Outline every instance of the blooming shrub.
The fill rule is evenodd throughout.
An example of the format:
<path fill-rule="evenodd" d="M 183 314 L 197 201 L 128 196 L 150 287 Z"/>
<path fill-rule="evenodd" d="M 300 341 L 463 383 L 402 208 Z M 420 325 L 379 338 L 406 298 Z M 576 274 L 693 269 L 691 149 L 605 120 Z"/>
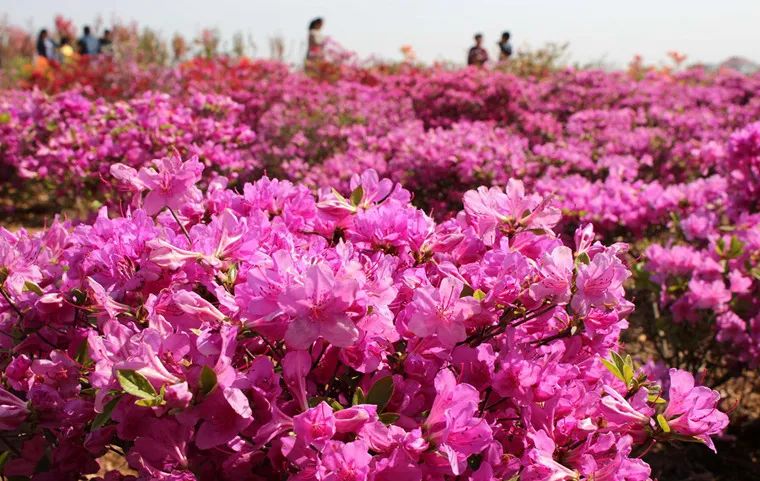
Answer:
<path fill-rule="evenodd" d="M 622 286 L 631 273 L 622 259 L 628 245 L 599 243 L 590 224 L 577 229 L 568 244 L 553 231 L 562 214 L 549 200 L 527 192 L 522 182 L 510 179 L 504 188 L 481 188 L 464 193 L 464 210 L 440 223 L 410 204 L 411 192 L 371 170 L 354 176 L 345 192 L 325 190 L 316 197 L 304 186 L 264 177 L 234 193 L 217 177 L 204 193 L 195 186 L 203 176 L 200 161 L 168 157 L 138 169 L 116 163 L 110 169 L 130 197 L 122 216 L 102 209 L 92 223 L 74 226 L 58 221 L 40 233 L 0 231 L 0 363 L 4 369 L 0 391 L 0 439 L 10 449 L 3 454 L 3 475 L 66 480 L 99 470 L 95 460 L 110 449 L 123 453 L 142 479 L 322 479 L 327 480 L 446 479 L 648 479 L 650 469 L 639 457 L 656 443 L 699 442 L 713 448 L 711 437 L 725 430 L 728 417 L 717 409 L 718 393 L 696 385 L 690 373 L 673 369 L 665 390 L 616 352 L 632 306 Z M 125 479 L 114 471 L 107 479 Z"/>
<path fill-rule="evenodd" d="M 712 73 L 696 68 L 673 73 L 652 71 L 633 77 L 621 72 L 563 69 L 533 79 L 477 69 L 451 70 L 405 64 L 394 68 L 366 67 L 346 62 L 306 76 L 278 62 L 215 58 L 196 59 L 169 68 L 100 59 L 73 64 L 53 76 L 54 83 L 19 84 L 51 92 L 17 90 L 0 92 L 0 210 L 15 224 L 31 217 L 40 224 L 53 212 L 86 219 L 101 205 L 123 214 L 142 190 L 159 188 L 160 179 L 143 179 L 137 173 L 166 155 L 197 156 L 203 173 L 197 184 L 203 188 L 241 190 L 246 182 L 264 176 L 288 180 L 316 192 L 332 188 L 351 193 L 351 177 L 370 168 L 410 190 L 410 202 L 440 223 L 452 219 L 464 208 L 464 193 L 483 187 L 504 189 L 510 178 L 520 178 L 527 190 L 550 199 L 563 214 L 554 230 L 564 241 L 589 222 L 604 243 L 628 242 L 634 275 L 623 284 L 637 304 L 631 318 L 671 365 L 703 374 L 711 387 L 756 367 L 760 345 L 756 324 L 757 265 L 758 131 L 760 78 L 727 71 Z M 402 218 L 391 211 L 381 212 L 388 225 L 374 233 L 374 223 L 361 223 L 363 236 L 381 236 L 391 249 Z M 736 258 L 725 258 L 732 242 L 741 249 Z M 110 174 L 114 162 L 129 166 Z M 664 259 L 670 256 L 689 256 L 691 261 Z M 690 271 L 672 267 L 682 262 L 690 266 Z"/>

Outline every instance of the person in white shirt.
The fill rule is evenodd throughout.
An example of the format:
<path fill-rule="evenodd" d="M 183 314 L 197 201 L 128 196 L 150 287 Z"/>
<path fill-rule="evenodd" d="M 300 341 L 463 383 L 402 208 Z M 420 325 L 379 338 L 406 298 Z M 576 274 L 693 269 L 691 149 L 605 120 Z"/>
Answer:
<path fill-rule="evenodd" d="M 324 22 L 322 18 L 315 18 L 310 22 L 308 32 L 308 44 L 306 58 L 307 62 L 323 59 L 324 36 L 321 31 Z"/>
<path fill-rule="evenodd" d="M 513 50 L 510 41 L 510 32 L 506 31 L 502 33 L 501 39 L 498 44 L 500 50 L 499 55 L 499 60 L 504 61 L 508 60 L 512 55 Z"/>

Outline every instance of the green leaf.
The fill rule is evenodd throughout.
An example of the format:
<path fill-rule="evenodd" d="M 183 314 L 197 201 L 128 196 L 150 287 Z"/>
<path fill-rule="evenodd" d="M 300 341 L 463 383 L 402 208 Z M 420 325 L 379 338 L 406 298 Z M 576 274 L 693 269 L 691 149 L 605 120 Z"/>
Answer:
<path fill-rule="evenodd" d="M 121 370 L 117 370 L 116 375 L 118 381 L 124 391 L 132 395 L 142 399 L 151 399 L 155 397 L 157 393 L 147 378 L 135 370 L 127 369 L 123 369 Z"/>
<path fill-rule="evenodd" d="M 199 385 L 202 394 L 206 395 L 210 393 L 214 388 L 217 384 L 217 376 L 213 369 L 207 366 L 203 366 L 200 374 Z"/>
<path fill-rule="evenodd" d="M 360 185 L 353 190 L 350 196 L 350 201 L 353 206 L 358 206 L 360 203 L 364 195 L 363 187 Z"/>
<path fill-rule="evenodd" d="M 11 453 L 10 451 L 5 451 L 1 453 L 0 454 L 0 473 L 4 472 L 3 471 L 4 466 L 9 458 Z"/>
<path fill-rule="evenodd" d="M 661 397 L 659 393 L 649 393 L 647 398 L 649 403 L 659 404 L 663 404 L 667 402 L 664 398 Z"/>
<path fill-rule="evenodd" d="M 486 298 L 486 294 L 481 289 L 477 289 L 473 292 L 472 297 L 480 302 Z"/>
<path fill-rule="evenodd" d="M 719 256 L 723 257 L 724 256 L 725 246 L 725 242 L 723 238 L 719 238 L 716 242 L 716 252 Z"/>
<path fill-rule="evenodd" d="M 135 402 L 135 405 L 143 407 L 156 407 L 165 404 L 164 399 L 160 396 L 155 396 L 155 397 L 144 399 L 140 399 Z"/>
<path fill-rule="evenodd" d="M 731 259 L 740 257 L 742 255 L 744 247 L 744 243 L 737 238 L 736 236 L 732 236 L 731 239 L 728 252 L 727 252 L 726 256 Z"/>
<path fill-rule="evenodd" d="M 615 365 L 622 374 L 624 371 L 624 365 L 625 363 L 623 359 L 618 353 L 614 351 L 610 351 L 611 358 Z"/>
<path fill-rule="evenodd" d="M 230 286 L 234 285 L 237 279 L 238 275 L 238 265 L 237 263 L 233 263 L 229 268 L 227 272 L 227 277 L 226 281 Z"/>
<path fill-rule="evenodd" d="M 4 112 L 0 113 L 0 124 L 5 124 L 10 122 L 11 118 L 11 116 L 9 112 Z"/>
<path fill-rule="evenodd" d="M 614 363 L 606 359 L 601 359 L 602 362 L 607 368 L 611 373 L 621 380 L 621 381 L 626 382 L 624 377 L 623 375 Z"/>
<path fill-rule="evenodd" d="M 75 360 L 80 364 L 83 365 L 90 361 L 88 347 L 89 347 L 87 339 L 86 339 L 81 342 L 79 349 L 78 348 Z"/>
<path fill-rule="evenodd" d="M 749 273 L 756 279 L 760 280 L 760 267 L 755 267 L 751 269 L 750 269 Z"/>
<path fill-rule="evenodd" d="M 623 375 L 624 375 L 626 386 L 630 386 L 635 374 L 633 363 L 631 356 L 627 355 L 624 361 Z"/>
<path fill-rule="evenodd" d="M 357 387 L 353 395 L 352 400 L 352 405 L 364 404 L 365 400 L 365 395 L 361 387 Z"/>
<path fill-rule="evenodd" d="M 343 406 L 336 400 L 332 398 L 323 396 L 317 396 L 309 399 L 308 404 L 310 408 L 316 407 L 318 405 L 322 402 L 326 402 L 333 410 L 338 411 L 342 410 Z"/>
<path fill-rule="evenodd" d="M 40 286 L 35 283 L 31 281 L 25 281 L 23 287 L 22 291 L 26 291 L 33 292 L 39 296 L 42 296 L 44 293 L 40 287 Z"/>
<path fill-rule="evenodd" d="M 369 391 L 366 398 L 366 403 L 378 406 L 378 412 L 382 412 L 385 407 L 392 396 L 394 388 L 392 376 L 387 376 L 378 380 Z"/>
<path fill-rule="evenodd" d="M 671 431 L 670 427 L 667 421 L 663 415 L 659 413 L 656 417 L 657 422 L 663 432 L 668 433 Z"/>
<path fill-rule="evenodd" d="M 110 420 L 111 414 L 113 410 L 120 400 L 120 397 L 116 397 L 107 403 L 104 407 L 103 412 L 98 414 L 93 420 L 91 427 L 91 431 L 97 430 L 106 424 Z"/>
<path fill-rule="evenodd" d="M 388 425 L 392 424 L 400 418 L 400 414 L 396 413 L 387 412 L 385 413 L 381 413 L 379 416 L 379 420 L 386 425 Z"/>
<path fill-rule="evenodd" d="M 340 194 L 335 188 L 331 188 L 333 195 L 337 198 L 342 201 L 347 202 L 347 199 Z"/>
<path fill-rule="evenodd" d="M 474 295 L 475 291 L 472 287 L 466 284 L 465 284 L 462 289 L 460 293 L 460 298 L 461 298 Z"/>
<path fill-rule="evenodd" d="M 468 465 L 473 471 L 474 471 L 478 469 L 482 463 L 483 456 L 479 454 L 474 454 L 476 455 L 472 455 L 467 459 Z"/>
<path fill-rule="evenodd" d="M 587 252 L 582 252 L 578 254 L 576 258 L 576 262 L 588 265 L 591 261 L 589 256 Z"/>

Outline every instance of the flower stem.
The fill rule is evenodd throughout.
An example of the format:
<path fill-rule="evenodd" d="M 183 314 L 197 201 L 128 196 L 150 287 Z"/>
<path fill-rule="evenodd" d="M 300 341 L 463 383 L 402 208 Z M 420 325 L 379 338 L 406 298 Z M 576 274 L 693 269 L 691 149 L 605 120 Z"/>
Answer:
<path fill-rule="evenodd" d="M 180 227 L 184 235 L 187 239 L 191 246 L 192 242 L 188 232 L 183 223 L 182 223 L 173 209 L 167 206 L 167 208 L 172 215 L 175 220 Z"/>

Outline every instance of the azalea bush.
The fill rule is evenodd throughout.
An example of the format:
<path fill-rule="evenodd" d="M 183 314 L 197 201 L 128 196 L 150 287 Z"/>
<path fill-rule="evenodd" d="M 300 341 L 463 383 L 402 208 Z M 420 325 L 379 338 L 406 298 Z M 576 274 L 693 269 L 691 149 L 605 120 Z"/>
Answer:
<path fill-rule="evenodd" d="M 135 196 L 135 186 L 121 181 L 168 155 L 197 156 L 204 169 L 198 186 L 209 189 L 226 177 L 228 188 L 240 192 L 245 183 L 263 176 L 288 180 L 315 192 L 327 187 L 350 193 L 352 175 L 371 169 L 409 189 L 412 204 L 441 223 L 461 212 L 465 193 L 481 186 L 504 188 L 510 178 L 520 178 L 528 190 L 550 199 L 563 214 L 555 230 L 566 242 L 579 227 L 591 223 L 604 243 L 627 242 L 632 246 L 627 260 L 634 274 L 624 285 L 635 304 L 633 333 L 624 335 L 625 342 L 646 335 L 648 350 L 635 352 L 644 361 L 652 356 L 701 376 L 715 388 L 757 367 L 760 338 L 757 319 L 758 259 L 758 132 L 760 77 L 692 68 L 677 72 L 650 71 L 634 77 L 622 72 L 562 69 L 536 79 L 480 69 L 449 69 L 411 65 L 389 70 L 347 62 L 332 70 L 329 79 L 294 71 L 282 63 L 221 58 L 196 59 L 170 67 L 149 67 L 103 59 L 73 64 L 57 84 L 22 83 L 0 95 L 0 210 L 13 223 L 49 224 L 56 212 L 75 219 L 91 220 L 100 205 L 124 214 Z M 126 166 L 111 174 L 114 162 Z"/>
<path fill-rule="evenodd" d="M 690 373 L 672 368 L 665 384 L 653 379 L 630 358 L 617 353 L 633 304 L 626 299 L 623 285 L 632 273 L 625 261 L 626 243 L 599 243 L 591 224 L 580 226 L 567 241 L 554 230 L 563 217 L 551 200 L 529 192 L 519 180 L 509 179 L 503 188 L 480 188 L 463 193 L 463 210 L 440 223 L 411 204 L 412 193 L 371 170 L 353 176 L 344 191 L 323 189 L 316 195 L 302 185 L 264 177 L 233 192 L 219 176 L 199 190 L 204 168 L 198 159 L 170 156 L 140 168 L 115 163 L 110 170 L 127 199 L 121 214 L 102 208 L 93 222 L 75 225 L 57 220 L 41 233 L 0 230 L 0 362 L 3 372 L 0 393 L 0 464 L 4 476 L 60 481 L 99 471 L 97 460 L 110 449 L 124 456 L 142 479 L 185 480 L 225 479 L 376 480 L 462 479 L 647 480 L 651 469 L 640 457 L 657 445 L 692 441 L 713 449 L 712 438 L 725 430 L 729 418 L 717 408 L 719 393 L 697 385 Z M 110 471 L 108 480 L 130 478 Z"/>

